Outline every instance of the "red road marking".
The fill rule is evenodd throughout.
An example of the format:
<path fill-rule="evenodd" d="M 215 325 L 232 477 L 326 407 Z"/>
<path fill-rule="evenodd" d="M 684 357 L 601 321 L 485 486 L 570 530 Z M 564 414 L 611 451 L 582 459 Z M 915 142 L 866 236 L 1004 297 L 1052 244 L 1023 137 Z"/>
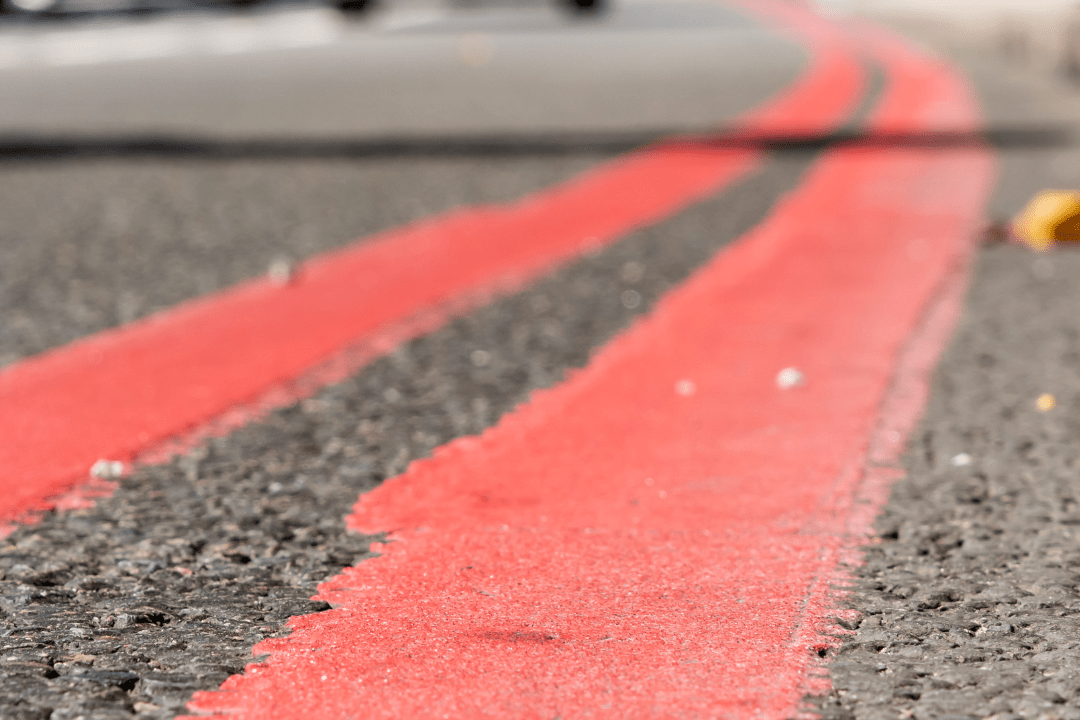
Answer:
<path fill-rule="evenodd" d="M 363 244 L 316 258 L 302 266 L 298 282 L 283 288 L 261 279 L 9 366 L 0 373 L 0 460 L 0 520 L 52 505 L 49 500 L 85 478 L 90 465 L 100 457 L 129 461 L 157 444 L 218 419 L 217 431 L 242 423 L 262 408 L 280 406 L 342 377 L 396 343 L 437 327 L 449 316 L 515 287 L 590 249 L 600 247 L 720 190 L 759 166 L 759 154 L 750 150 L 697 148 L 660 144 L 601 165 L 571 180 L 507 206 L 474 208 L 382 234 Z M 820 40 L 809 67 L 795 84 L 739 122 L 746 130 L 767 132 L 782 126 L 819 134 L 835 127 L 851 112 L 863 86 L 862 72 L 844 53 Z"/>
<path fill-rule="evenodd" d="M 394 532 L 383 556 L 342 572 L 319 590 L 338 609 L 292 620 L 294 635 L 255 647 L 272 657 L 191 702 L 192 710 L 247 718 L 570 717 L 790 717 L 804 693 L 824 684 L 814 647 L 825 645 L 826 610 L 839 556 L 853 547 L 852 528 L 868 516 L 852 502 L 880 487 L 880 463 L 892 463 L 923 401 L 925 376 L 944 337 L 993 173 L 992 157 L 982 148 L 930 151 L 846 149 L 828 153 L 770 219 L 668 296 L 651 315 L 608 345 L 583 372 L 510 415 L 480 438 L 456 441 L 359 500 L 349 522 L 356 530 Z M 888 88 L 871 126 L 918 131 L 976 128 L 978 113 L 961 80 L 878 33 L 871 49 L 887 66 Z M 778 370 L 793 364 L 807 374 L 806 386 L 781 391 L 774 381 Z"/>

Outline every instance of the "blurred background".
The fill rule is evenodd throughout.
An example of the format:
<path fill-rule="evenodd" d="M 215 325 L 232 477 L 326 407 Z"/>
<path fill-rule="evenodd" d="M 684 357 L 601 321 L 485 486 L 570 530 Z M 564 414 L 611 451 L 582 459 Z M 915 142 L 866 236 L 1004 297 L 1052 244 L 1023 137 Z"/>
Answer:
<path fill-rule="evenodd" d="M 1064 72 L 1075 78 L 1080 77 L 1080 4 L 1073 0 L 953 0 L 946 2 L 931 0 L 818 0 L 819 6 L 830 12 L 863 14 L 947 37 L 949 43 L 999 52 L 1017 62 L 1034 63 L 1047 70 Z"/>
<path fill-rule="evenodd" d="M 293 262 L 384 229 L 466 204 L 510 201 L 661 136 L 722 129 L 734 116 L 766 100 L 794 80 L 807 62 L 806 50 L 779 30 L 766 28 L 724 2 L 692 0 L 0 0 L 0 365 L 258 275 L 276 261 Z M 994 125 L 1023 128 L 1072 127 L 1080 116 L 1080 13 L 1075 2 L 1023 0 L 817 0 L 823 12 L 881 18 L 932 51 L 951 56 L 968 71 Z M 1009 164 L 993 213 L 1008 217 L 1040 186 L 1080 186 L 1075 152 L 1067 144 L 1001 148 Z"/>
<path fill-rule="evenodd" d="M 466 204 L 510 201 L 663 135 L 712 129 L 791 83 L 807 60 L 803 48 L 717 2 L 634 0 L 582 7 L 568 0 L 469 1 L 399 0 L 342 8 L 321 0 L 233 5 L 200 0 L 60 0 L 53 5 L 8 2 L 0 27 L 0 306 L 0 365 L 258 275 L 280 259 L 291 263 L 366 235 Z"/>
<path fill-rule="evenodd" d="M 766 27 L 720 0 L 0 0 L 0 367 L 268 272 L 383 231 L 471 204 L 512 202 L 658 138 L 681 133 L 724 132 L 734 118 L 787 88 L 808 64 L 808 50 L 782 28 Z M 457 434 L 481 431 L 533 389 L 556 381 L 703 259 L 685 248 L 714 248 L 754 226 L 801 177 L 823 147 L 778 143 L 756 176 L 666 222 L 632 235 L 609 254 L 587 257 L 540 291 L 465 317 L 421 350 L 388 357 L 343 393 L 359 399 L 304 402 L 236 441 L 222 440 L 217 457 L 194 453 L 145 481 L 178 488 L 188 499 L 172 508 L 135 487 L 88 519 L 62 513 L 33 529 L 7 567 L 36 567 L 73 548 L 72 572 L 128 579 L 99 586 L 108 612 L 150 574 L 178 537 L 206 537 L 206 566 L 180 582 L 216 588 L 218 567 L 266 568 L 233 545 L 241 519 L 291 506 L 259 533 L 287 563 L 288 598 L 270 614 L 239 584 L 180 600 L 196 620 L 225 611 L 270 634 L 288 614 L 312 611 L 313 585 L 357 557 L 368 541 L 344 533 L 340 515 L 360 491 Z M 1041 188 L 1080 188 L 1080 10 L 1075 2 L 1024 0 L 815 0 L 823 13 L 878 19 L 965 72 L 985 111 L 987 134 L 1002 162 L 988 217 L 1001 227 Z M 0 689 L 0 716 L 59 719 L 128 717 L 131 698 L 153 698 L 147 717 L 173 717 L 194 690 L 210 690 L 250 658 L 251 638 L 215 624 L 173 660 L 161 654 L 187 622 L 150 634 L 133 630 L 98 668 L 124 669 L 107 699 L 117 713 L 83 714 L 95 696 L 33 669 Z M 1044 294 L 1078 286 L 1080 255 L 1066 253 L 1038 256 L 999 242 L 979 254 L 998 274 L 977 299 L 993 340 L 1012 327 L 1035 328 L 1000 351 L 982 344 L 961 376 L 999 355 L 1002 367 L 1042 372 L 1054 362 L 1076 372 L 1074 305 Z M 64 629 L 91 610 L 67 611 L 89 595 L 71 593 L 44 607 L 40 630 L 50 647 L 79 645 Z M 130 689 L 152 656 L 183 677 L 159 693 Z M 870 62 L 863 112 L 880 96 L 885 73 Z M 1038 321 L 1024 295 L 1063 309 L 1057 321 Z M 33 662 L 63 658 L 59 650 L 19 645 Z M 17 715 L 9 709 L 27 705 L 70 709 Z M 1004 297 L 1011 314 L 986 311 L 994 297 Z M 994 381 L 1010 387 L 1026 375 L 1011 370 Z M 1010 418 L 995 404 L 983 416 Z"/>
<path fill-rule="evenodd" d="M 628 1 L 613 5 L 577 7 L 597 0 L 532 0 L 448 2 L 433 0 L 400 0 L 343 11 L 321 0 L 300 3 L 269 0 L 240 7 L 211 0 L 148 0 L 116 10 L 118 0 L 61 0 L 42 12 L 8 11 L 0 28 L 0 87 L 6 100 L 0 109 L 0 127 L 5 131 L 68 131 L 203 130 L 231 134 L 407 134 L 528 130 L 676 129 L 710 125 L 729 112 L 727 95 L 761 91 L 740 104 L 751 104 L 777 88 L 771 77 L 777 67 L 792 66 L 800 52 L 716 3 Z M 709 91 L 723 83 L 725 93 Z"/>

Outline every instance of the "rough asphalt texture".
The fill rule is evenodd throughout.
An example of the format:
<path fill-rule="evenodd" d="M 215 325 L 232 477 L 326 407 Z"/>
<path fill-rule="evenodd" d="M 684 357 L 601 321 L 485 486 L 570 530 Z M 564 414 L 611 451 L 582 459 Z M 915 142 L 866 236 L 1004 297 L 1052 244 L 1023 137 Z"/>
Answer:
<path fill-rule="evenodd" d="M 107 159 L 8 163 L 0 167 L 0 315 L 0 365 L 134 319 L 262 273 L 278 258 L 297 260 L 382 230 L 468 203 L 508 201 L 572 176 L 603 158 L 587 154 L 562 157 L 486 158 L 412 158 L 373 160 L 234 160 L 230 161 Z"/>
<path fill-rule="evenodd" d="M 345 534 L 343 519 L 358 495 L 455 436 L 482 431 L 536 388 L 552 385 L 714 251 L 764 216 L 779 193 L 796 183 L 809 155 L 790 152 L 745 185 L 569 267 L 521 295 L 507 298 L 373 363 L 353 379 L 165 466 L 141 469 L 92 509 L 48 516 L 0 541 L 0 718 L 61 720 L 175 716 L 196 689 L 211 690 L 250 661 L 252 644 L 287 631 L 286 619 L 325 608 L 309 601 L 317 583 L 367 556 L 370 538 Z M 135 63 L 41 64 L 0 70 L 0 145 L 37 132 L 107 142 L 147 136 L 360 141 L 406 132 L 428 143 L 441 136 L 533 137 L 581 130 L 599 136 L 712 124 L 763 101 L 794 78 L 804 58 L 801 50 L 710 3 L 631 3 L 595 25 L 568 24 L 546 9 L 475 11 L 464 24 L 454 13 L 413 32 L 333 27 L 330 44 L 215 56 L 187 53 Z M 608 155 L 579 148 L 570 153 L 434 156 L 414 151 L 378 157 L 169 157 L 98 153 L 76 158 L 3 158 L 0 173 L 0 365 L 265 272 L 276 258 L 296 259 L 461 204 L 505 201 L 573 175 Z M 197 37 L 247 37 L 248 23 L 242 16 Z M 156 32 L 134 22 L 117 36 L 119 52 Z M 52 51 L 82 46 L 60 26 Z M 492 44 L 473 47 L 478 21 Z"/>
<path fill-rule="evenodd" d="M 592 350 L 622 328 L 723 245 L 762 219 L 777 196 L 796 183 L 811 153 L 790 153 L 775 159 L 765 171 L 732 190 L 569 267 L 520 294 L 499 301 L 368 366 L 354 378 L 164 466 L 144 468 L 124 480 L 118 493 L 87 510 L 48 515 L 39 525 L 17 529 L 0 552 L 0 716 L 14 720 L 175 716 L 194 690 L 213 689 L 252 659 L 250 647 L 264 637 L 284 633 L 285 618 L 326 608 L 308 601 L 318 582 L 366 557 L 371 538 L 345 533 L 343 519 L 358 495 L 454 437 L 483 430 L 536 389 L 557 382 L 569 368 L 585 365 Z"/>
<path fill-rule="evenodd" d="M 847 603 L 864 614 L 830 664 L 835 691 L 823 704 L 825 718 L 984 718 L 1080 718 L 1080 484 L 1077 480 L 1080 455 L 1076 440 L 1080 427 L 1080 285 L 1080 253 L 1037 257 L 1023 249 L 998 245 L 982 252 L 965 319 L 938 371 L 927 415 L 904 459 L 909 476 L 895 486 L 891 500 L 877 523 L 880 542 L 867 548 L 855 591 Z M 1043 393 L 1054 394 L 1058 406 L 1043 413 L 1035 405 Z"/>
<path fill-rule="evenodd" d="M 796 181 L 804 158 L 786 157 L 748 185 L 569 268 L 530 291 L 498 303 L 371 365 L 356 378 L 167 466 L 141 470 L 109 501 L 17 531 L 0 551 L 0 718 L 172 717 L 195 689 L 211 689 L 250 660 L 250 645 L 283 629 L 286 617 L 321 609 L 307 600 L 318 581 L 365 557 L 370 538 L 346 535 L 341 519 L 357 495 L 454 436 L 481 431 L 535 389 L 555 382 L 715 249 L 764 214 L 773 196 Z M 905 458 L 908 476 L 896 486 L 847 603 L 862 614 L 829 662 L 835 691 L 813 701 L 826 718 L 1080 718 L 1080 453 L 1075 452 L 1080 414 L 1080 252 L 1040 256 L 997 244 L 981 250 L 965 318 L 935 377 L 929 408 Z M 574 173 L 601 155 L 496 160 L 417 157 L 355 161 L 299 160 L 169 161 L 125 158 L 3 165 L 0 234 L 4 280 L 0 311 L 17 321 L 0 327 L 0 364 L 264 271 L 275 256 L 299 257 L 462 202 L 507 199 Z M 975 51 L 921 27 L 904 28 L 958 59 L 974 81 L 992 126 L 1033 128 L 1061 124 L 1080 128 L 1080 89 L 1037 69 Z M 1005 219 L 1042 187 L 1080 187 L 1080 144 L 1003 149 L 1003 171 L 990 216 Z M 1042 393 L 1053 393 L 1057 406 L 1043 413 L 1034 403 Z M 40 200 L 56 187 L 64 202 L 49 206 Z"/>
<path fill-rule="evenodd" d="M 916 718 L 920 720 L 1080 718 L 1080 417 L 1080 254 L 1066 249 L 1040 256 L 1017 247 L 998 244 L 981 249 L 961 326 L 935 375 L 926 415 L 905 456 L 906 478 L 897 483 L 877 526 L 881 541 L 866 548 L 865 565 L 855 571 L 855 586 L 845 604 L 863 614 L 829 662 L 834 689 L 826 698 L 809 700 L 828 720 Z M 930 25 L 900 27 L 959 60 L 981 96 L 991 126 L 1036 127 L 1054 123 L 1080 128 L 1080 91 L 1064 80 L 987 54 Z M 1002 175 L 990 209 L 992 218 L 1007 219 L 1037 190 L 1048 187 L 1080 187 L 1080 159 L 1076 145 L 1002 150 Z M 1043 413 L 1035 404 L 1043 393 L 1055 395 L 1056 407 Z"/>
<path fill-rule="evenodd" d="M 297 260 L 381 230 L 462 205 L 506 201 L 562 180 L 621 149 L 601 149 L 629 136 L 708 128 L 764 101 L 795 78 L 806 59 L 803 49 L 714 2 L 622 2 L 600 18 L 573 18 L 541 2 L 454 11 L 438 4 L 413 8 L 404 0 L 400 17 L 387 10 L 355 23 L 315 7 L 143 20 L 38 24 L 26 32 L 0 25 L 0 255 L 0 366 L 262 273 L 278 258 Z M 277 150 L 248 157 L 142 155 L 124 150 L 125 142 L 153 140 L 163 147 L 193 138 L 208 140 L 231 152 L 246 141 L 267 141 Z M 94 150 L 80 157 L 17 156 L 4 148 L 59 137 L 65 145 Z M 439 154 L 446 140 L 507 141 L 503 158 L 481 153 Z M 529 151 L 530 146 L 569 136 L 593 138 L 598 147 L 575 145 L 564 154 Z M 352 143 L 378 151 L 387 137 L 402 148 L 372 157 L 334 157 L 333 147 Z M 126 63 L 124 53 L 143 53 L 147 47 L 166 47 L 165 55 Z M 24 54 L 26 63 L 4 66 Z"/>

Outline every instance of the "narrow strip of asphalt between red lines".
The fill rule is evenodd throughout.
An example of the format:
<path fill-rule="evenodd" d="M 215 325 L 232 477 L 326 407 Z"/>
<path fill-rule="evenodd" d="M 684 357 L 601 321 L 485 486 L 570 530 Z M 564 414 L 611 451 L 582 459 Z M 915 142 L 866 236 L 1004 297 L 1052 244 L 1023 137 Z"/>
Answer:
<path fill-rule="evenodd" d="M 261 279 L 9 366 L 0 373 L 0 468 L 0 521 L 33 518 L 27 513 L 72 501 L 59 496 L 87 479 L 88 468 L 100 458 L 123 461 L 160 459 L 200 434 L 217 434 L 345 376 L 373 357 L 547 271 L 559 263 L 617 240 L 628 232 L 661 219 L 733 183 L 760 165 L 760 154 L 751 150 L 692 147 L 661 143 L 602 165 L 565 183 L 503 207 L 477 207 L 385 233 L 364 243 L 305 262 L 287 285 Z M 822 134 L 836 128 L 858 100 L 864 81 L 859 67 L 845 54 L 818 36 L 809 67 L 791 87 L 735 124 L 746 131 Z"/>
<path fill-rule="evenodd" d="M 932 150 L 838 149 L 825 154 L 770 218 L 673 292 L 648 316 L 602 350 L 585 370 L 515 411 L 481 437 L 456 441 L 359 499 L 349 525 L 364 532 L 393 531 L 382 556 L 345 571 L 319 588 L 334 610 L 293 620 L 291 637 L 265 641 L 254 650 L 271 656 L 190 703 L 193 711 L 249 718 L 558 717 L 792 717 L 802 697 L 825 683 L 817 651 L 828 645 L 830 584 L 839 579 L 838 564 L 869 531 L 869 522 L 925 397 L 925 379 L 956 315 L 967 262 L 993 176 L 993 157 L 984 147 Z M 872 130 L 973 130 L 978 112 L 965 84 L 950 71 L 872 28 L 859 27 L 859 44 L 883 66 L 887 80 L 882 100 L 869 121 Z M 806 382 L 777 385 L 777 372 L 797 366 Z"/>

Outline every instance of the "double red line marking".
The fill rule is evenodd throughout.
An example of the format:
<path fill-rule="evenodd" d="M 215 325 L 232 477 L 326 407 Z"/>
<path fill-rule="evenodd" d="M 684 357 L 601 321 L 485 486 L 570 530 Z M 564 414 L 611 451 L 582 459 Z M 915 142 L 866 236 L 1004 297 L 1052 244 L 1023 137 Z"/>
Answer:
<path fill-rule="evenodd" d="M 994 170 L 990 152 L 978 147 L 940 150 L 838 149 L 826 154 L 768 220 L 670 294 L 651 314 L 602 350 L 585 370 L 511 414 L 479 438 L 456 441 L 359 500 L 349 525 L 364 532 L 393 531 L 382 556 L 345 571 L 319 589 L 336 610 L 293 620 L 294 635 L 255 647 L 272 657 L 193 701 L 192 710 L 251 718 L 552 717 L 792 717 L 803 694 L 823 686 L 816 650 L 825 648 L 829 594 L 839 561 L 866 533 L 883 481 L 895 475 L 899 447 L 923 405 L 926 376 L 956 314 L 966 264 Z M 859 28 L 865 47 L 887 70 L 886 90 L 870 121 L 872 131 L 976 131 L 979 112 L 958 77 L 871 28 Z M 803 387 L 777 387 L 777 370 L 797 365 L 808 379 Z"/>
<path fill-rule="evenodd" d="M 192 702 L 195 711 L 257 717 L 787 716 L 822 679 L 814 673 L 835 568 L 870 510 L 874 479 L 886 476 L 922 400 L 918 387 L 942 339 L 992 174 L 992 158 L 981 148 L 930 151 L 845 148 L 828 152 L 766 222 L 714 260 L 597 356 L 587 369 L 510 415 L 481 437 L 453 443 L 360 500 L 349 523 L 358 530 L 395 532 L 382 557 L 349 569 L 320 589 L 337 610 L 294 620 L 294 635 L 257 646 L 272 658 Z M 391 233 L 304 265 L 296 282 L 283 288 L 262 280 L 12 366 L 0 374 L 0 460 L 6 464 L 0 513 L 13 517 L 74 484 L 97 457 L 127 459 L 239 406 L 260 408 L 302 393 L 297 377 L 318 383 L 344 374 L 390 342 L 412 336 L 571 257 L 710 195 L 757 166 L 756 152 L 658 145 L 506 208 L 480 208 Z M 877 131 L 975 130 L 975 106 L 955 75 L 865 28 L 865 43 L 887 70 L 887 88 L 870 124 Z M 779 4 L 773 11 L 799 23 L 814 50 L 812 66 L 792 89 L 746 120 L 750 130 L 830 129 L 851 111 L 863 86 L 861 72 L 820 21 Z M 791 364 L 803 370 L 807 385 L 784 390 L 775 386 L 776 371 Z"/>
<path fill-rule="evenodd" d="M 171 440 L 186 433 L 221 432 L 270 407 L 281 406 L 351 372 L 403 340 L 433 329 L 450 317 L 515 288 L 583 252 L 598 248 L 722 189 L 758 166 L 761 157 L 755 151 L 660 144 L 601 165 L 574 179 L 506 206 L 476 207 L 389 232 L 305 263 L 287 287 L 260 279 L 11 365 L 0 373 L 0 522 L 51 506 L 57 496 L 86 479 L 89 468 L 98 458 L 126 461 L 163 457 Z M 811 134 L 827 132 L 849 113 L 862 88 L 862 76 L 853 62 L 835 47 L 820 43 L 809 67 L 793 86 L 736 124 L 748 132 L 770 133 L 780 128 Z"/>

